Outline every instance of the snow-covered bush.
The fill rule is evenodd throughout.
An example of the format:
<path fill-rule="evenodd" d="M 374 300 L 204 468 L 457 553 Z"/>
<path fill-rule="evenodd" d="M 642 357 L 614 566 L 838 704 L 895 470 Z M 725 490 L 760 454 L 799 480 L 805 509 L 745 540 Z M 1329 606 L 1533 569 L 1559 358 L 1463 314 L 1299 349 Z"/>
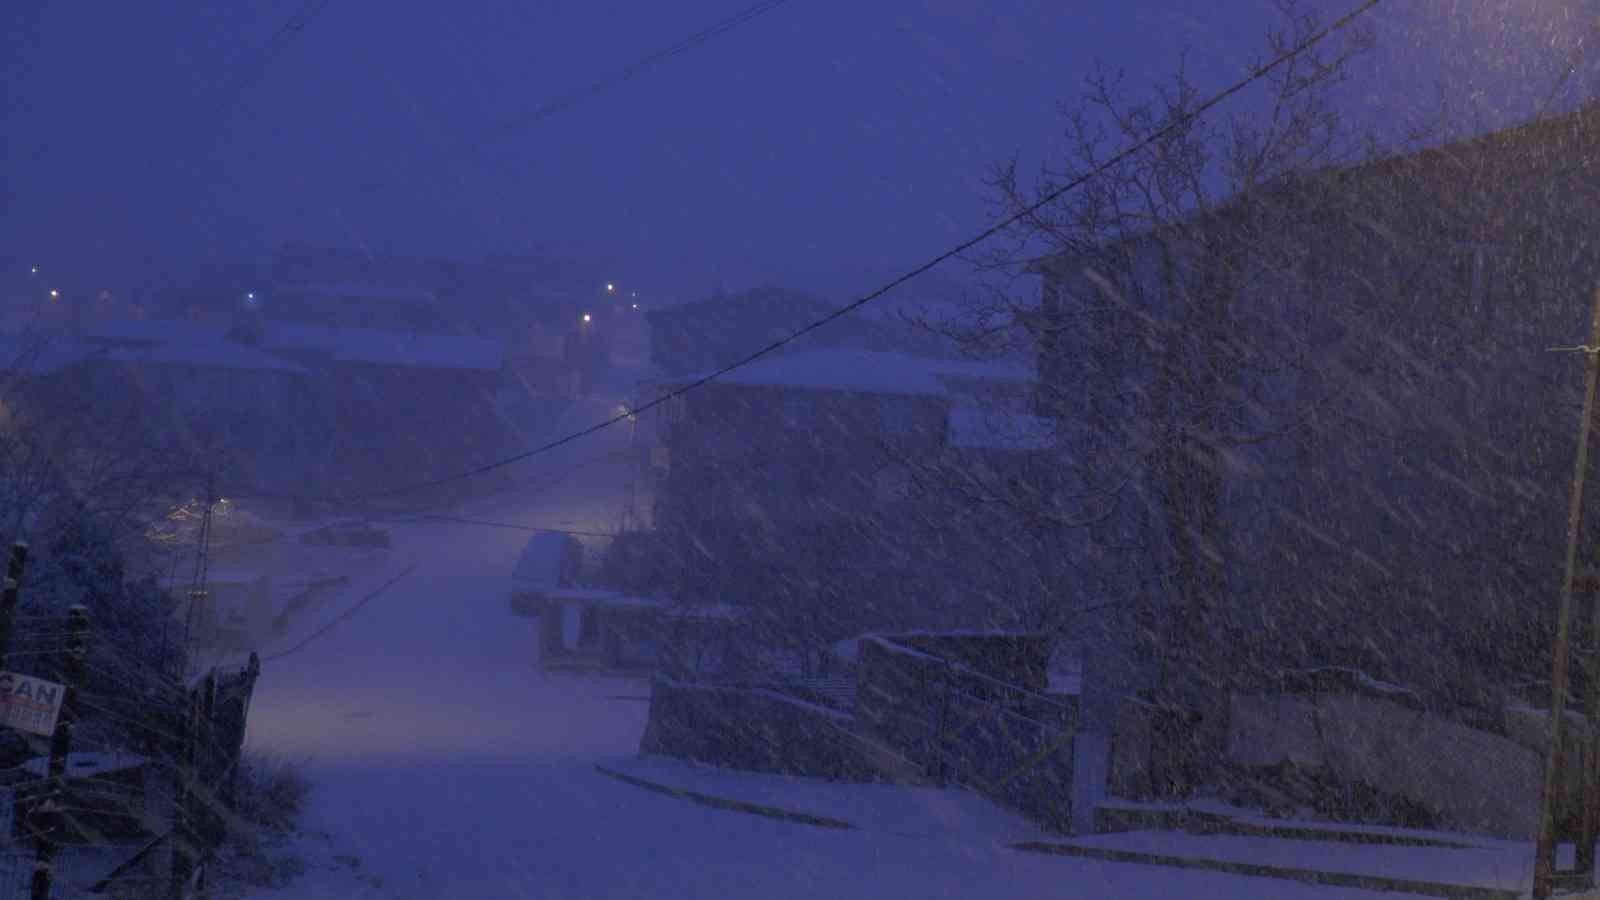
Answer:
<path fill-rule="evenodd" d="M 287 833 L 294 830 L 310 796 L 312 786 L 303 762 L 285 757 L 254 751 L 245 754 L 241 760 L 238 772 L 236 802 L 238 817 L 246 824 L 274 833 Z"/>

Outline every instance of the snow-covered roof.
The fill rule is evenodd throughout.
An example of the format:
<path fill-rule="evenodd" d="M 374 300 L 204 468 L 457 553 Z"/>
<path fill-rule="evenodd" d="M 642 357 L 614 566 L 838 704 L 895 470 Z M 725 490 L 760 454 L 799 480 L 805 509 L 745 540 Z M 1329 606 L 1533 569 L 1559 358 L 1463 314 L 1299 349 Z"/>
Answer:
<path fill-rule="evenodd" d="M 338 282 L 334 283 L 309 283 L 280 287 L 277 292 L 305 295 L 324 296 L 334 298 L 383 300 L 404 303 L 433 303 L 436 297 L 430 289 L 391 286 L 357 282 Z"/>
<path fill-rule="evenodd" d="M 986 449 L 1023 450 L 1048 450 L 1053 444 L 1055 433 L 1054 423 L 1049 419 L 1032 415 L 961 406 L 949 410 L 947 441 L 952 447 Z"/>
<path fill-rule="evenodd" d="M 53 374 L 73 364 L 90 359 L 103 352 L 103 348 L 70 338 L 41 338 L 37 336 L 16 334 L 0 334 L 0 371 L 19 371 L 36 376 Z"/>
<path fill-rule="evenodd" d="M 841 348 L 829 348 L 802 352 L 772 355 L 718 377 L 716 383 L 887 394 L 945 396 L 952 392 L 952 381 L 963 380 L 1026 382 L 1035 377 L 1028 366 L 1013 363 L 927 358 L 902 353 Z M 678 382 L 697 381 L 709 372 L 672 379 Z"/>
<path fill-rule="evenodd" d="M 273 323 L 263 328 L 258 345 L 271 351 L 306 350 L 331 354 L 335 361 L 381 365 L 495 371 L 502 367 L 505 354 L 505 343 L 497 339 L 483 337 L 387 331 L 377 329 L 285 323 Z"/>
<path fill-rule="evenodd" d="M 279 372 L 301 374 L 307 372 L 304 368 L 243 344 L 225 341 L 202 343 L 175 343 L 114 349 L 105 354 L 106 359 L 149 365 L 164 365 Z"/>
<path fill-rule="evenodd" d="M 113 319 L 97 321 L 86 325 L 79 332 L 84 340 L 97 343 L 121 343 L 152 344 L 217 342 L 223 339 L 228 329 L 226 324 L 178 319 Z"/>

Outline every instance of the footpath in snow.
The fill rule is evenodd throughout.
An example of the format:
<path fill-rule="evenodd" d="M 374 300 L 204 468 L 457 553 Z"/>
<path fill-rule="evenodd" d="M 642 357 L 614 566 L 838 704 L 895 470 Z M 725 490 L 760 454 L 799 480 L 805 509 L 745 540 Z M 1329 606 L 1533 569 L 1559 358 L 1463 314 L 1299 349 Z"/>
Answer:
<path fill-rule="evenodd" d="M 1174 830 L 1139 830 L 1069 838 L 1049 833 L 965 790 L 824 782 L 807 778 L 731 770 L 669 758 L 632 756 L 596 762 L 596 770 L 621 782 L 704 807 L 807 826 L 899 836 L 970 850 L 977 847 L 1126 864 L 1213 872 L 1333 887 L 1356 888 L 1445 897 L 1510 900 L 1528 891 L 1532 875 L 1532 848 L 1524 843 L 1386 829 L 1341 829 L 1311 824 L 1286 828 L 1278 821 L 1217 816 L 1216 821 L 1238 826 L 1244 833 L 1205 834 Z"/>

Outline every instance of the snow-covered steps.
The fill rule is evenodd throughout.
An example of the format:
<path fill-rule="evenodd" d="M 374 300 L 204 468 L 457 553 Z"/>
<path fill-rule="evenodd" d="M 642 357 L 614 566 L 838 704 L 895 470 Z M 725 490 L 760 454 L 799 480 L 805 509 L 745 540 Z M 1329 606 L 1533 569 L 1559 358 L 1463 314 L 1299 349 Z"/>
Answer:
<path fill-rule="evenodd" d="M 1516 900 L 1531 887 L 1533 857 L 1530 845 L 1502 841 L 1482 846 L 1449 847 L 1362 843 L 1231 834 L 1196 834 L 1168 831 L 1127 831 L 1079 837 L 1020 842 L 1012 846 L 1029 852 L 1289 880 L 1302 883 L 1475 900 Z"/>

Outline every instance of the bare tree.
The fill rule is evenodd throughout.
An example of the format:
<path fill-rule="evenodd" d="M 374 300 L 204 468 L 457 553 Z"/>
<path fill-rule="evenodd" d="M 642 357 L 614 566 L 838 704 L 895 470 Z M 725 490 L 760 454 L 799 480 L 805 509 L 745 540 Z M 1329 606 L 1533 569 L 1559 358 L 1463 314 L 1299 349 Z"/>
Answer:
<path fill-rule="evenodd" d="M 1039 364 L 1038 410 L 1059 425 L 1050 467 L 1021 478 L 944 465 L 936 483 L 978 505 L 1010 512 L 1011 534 L 1056 534 L 1079 564 L 1054 593 L 1060 602 L 1079 609 L 1115 599 L 1127 606 L 1146 657 L 1157 660 L 1158 697 L 1210 726 L 1221 723 L 1227 684 L 1246 672 L 1245 638 L 1228 609 L 1234 540 L 1226 513 L 1263 471 L 1263 456 L 1292 451 L 1297 436 L 1335 416 L 1345 384 L 1320 372 L 1313 339 L 1315 317 L 1292 288 L 1315 254 L 1307 225 L 1336 214 L 1334 199 L 1316 188 L 1318 172 L 1369 158 L 1375 146 L 1352 138 L 1335 101 L 1355 59 L 1372 46 L 1372 32 L 1354 29 L 1266 73 L 1267 96 L 1252 109 L 1221 119 L 1197 114 L 1204 97 L 1182 67 L 1147 99 L 1133 96 L 1117 73 L 1102 69 L 1087 79 L 1084 97 L 1066 112 L 1067 157 L 1028 179 L 1014 161 L 997 167 L 991 182 L 1001 215 L 1025 214 L 997 247 L 974 261 L 993 283 L 954 323 L 928 323 L 976 353 L 1030 352 Z M 1268 32 L 1264 60 L 1284 55 L 1321 27 L 1317 16 L 1292 0 L 1279 0 L 1282 25 Z M 1044 276 L 1042 294 L 1020 297 L 1014 281 L 1020 271 Z M 1039 199 L 1086 176 L 1082 187 L 1030 212 Z M 1114 154 L 1145 141 L 1144 149 L 1118 160 Z"/>
<path fill-rule="evenodd" d="M 202 455 L 161 444 L 159 423 L 136 393 L 119 386 L 99 383 L 93 375 L 93 363 L 59 358 L 65 346 L 45 333 L 26 334 L 0 371 L 0 496 L 6 516 L 0 527 L 8 538 L 49 541 L 56 532 L 78 518 L 90 517 L 135 557 L 148 547 L 141 538 L 148 526 L 203 482 Z M 145 569 L 152 559 L 136 559 L 137 568 Z"/>

